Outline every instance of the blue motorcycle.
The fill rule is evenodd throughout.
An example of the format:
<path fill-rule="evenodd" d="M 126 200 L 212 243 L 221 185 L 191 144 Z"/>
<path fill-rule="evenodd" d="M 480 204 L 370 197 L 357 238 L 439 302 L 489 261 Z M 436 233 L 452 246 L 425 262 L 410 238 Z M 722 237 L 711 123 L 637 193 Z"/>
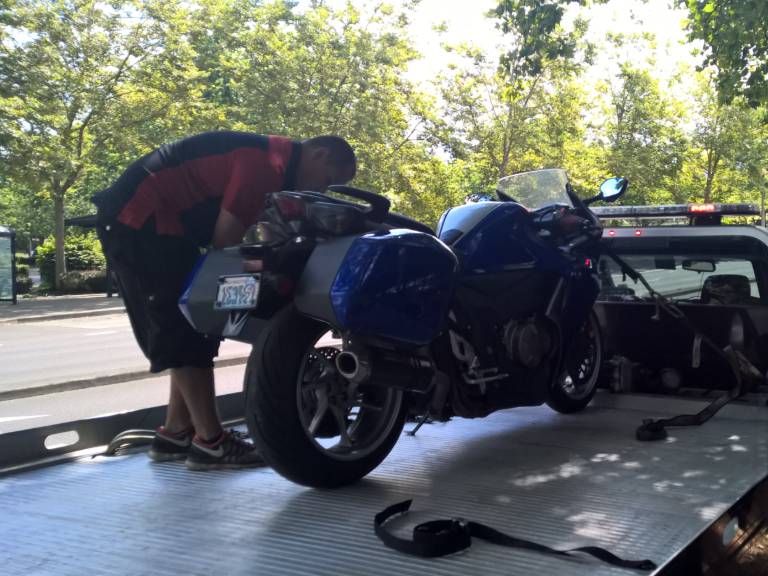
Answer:
<path fill-rule="evenodd" d="M 575 194 L 564 170 L 550 169 L 513 175 L 499 180 L 496 200 L 481 196 L 443 213 L 435 234 L 429 227 L 390 211 L 387 198 L 348 186 L 332 186 L 327 194 L 287 192 L 272 193 L 256 241 L 204 256 L 179 304 L 197 330 L 254 344 L 245 375 L 246 417 L 250 432 L 268 464 L 288 479 L 313 487 L 336 487 L 355 482 L 373 470 L 389 454 L 409 418 L 418 422 L 446 420 L 452 417 L 483 417 L 500 409 L 544 404 L 564 414 L 582 410 L 594 396 L 602 357 L 601 337 L 592 309 L 599 290 L 596 272 L 602 228 L 588 206 L 596 200 L 613 201 L 626 192 L 627 180 L 616 177 L 604 181 L 598 195 L 583 201 Z"/>

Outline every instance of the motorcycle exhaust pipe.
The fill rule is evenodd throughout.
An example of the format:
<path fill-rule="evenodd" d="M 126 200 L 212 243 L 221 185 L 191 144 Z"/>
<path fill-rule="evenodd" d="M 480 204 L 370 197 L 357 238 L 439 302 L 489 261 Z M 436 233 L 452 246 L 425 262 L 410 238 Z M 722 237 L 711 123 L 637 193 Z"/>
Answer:
<path fill-rule="evenodd" d="M 432 362 L 427 359 L 408 355 L 399 355 L 378 353 L 373 356 L 366 350 L 345 350 L 337 355 L 335 361 L 336 367 L 340 375 L 354 384 L 365 384 L 409 390 L 425 391 L 431 383 L 431 377 L 434 372 Z"/>
<path fill-rule="evenodd" d="M 354 384 L 359 384 L 368 380 L 371 374 L 371 370 L 370 359 L 367 353 L 358 354 L 358 352 L 345 350 L 338 354 L 335 359 L 335 365 L 340 375 Z"/>

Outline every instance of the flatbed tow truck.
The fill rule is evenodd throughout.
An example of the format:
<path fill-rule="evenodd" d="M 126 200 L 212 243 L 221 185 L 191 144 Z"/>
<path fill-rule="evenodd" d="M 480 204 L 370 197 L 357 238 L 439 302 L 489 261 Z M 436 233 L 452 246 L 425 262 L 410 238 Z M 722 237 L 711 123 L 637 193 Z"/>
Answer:
<path fill-rule="evenodd" d="M 654 303 L 608 264 L 600 268 L 605 290 L 597 309 L 611 361 L 605 364 L 604 387 L 584 413 L 563 416 L 543 407 L 512 409 L 482 419 L 430 424 L 400 440 L 386 461 L 358 484 L 329 492 L 296 486 L 270 470 L 191 472 L 179 463 L 153 464 L 134 448 L 148 437 L 132 431 L 110 446 L 111 438 L 129 428 L 151 428 L 162 421 L 163 407 L 0 435 L 0 574 L 15 575 L 228 575 L 275 574 L 352 575 L 499 574 L 618 575 L 634 571 L 602 564 L 589 557 L 562 558 L 477 541 L 464 553 L 437 559 L 411 558 L 385 547 L 373 532 L 373 517 L 390 504 L 413 498 L 413 512 L 391 524 L 396 534 L 405 536 L 414 523 L 436 518 L 462 517 L 557 549 L 595 544 L 625 558 L 651 558 L 657 575 L 768 575 L 768 410 L 764 383 L 755 385 L 702 426 L 670 428 L 668 438 L 655 443 L 635 440 L 635 429 L 644 419 L 698 412 L 711 401 L 713 390 L 728 388 L 727 373 L 698 348 L 694 337 L 662 317 L 653 321 Z M 722 319 L 737 312 L 748 321 L 747 347 L 765 375 L 763 347 L 768 330 L 768 232 L 761 227 L 710 223 L 704 226 L 605 226 L 604 242 L 645 274 L 648 280 L 718 338 Z M 241 393 L 219 398 L 223 415 L 237 424 L 242 412 Z M 732 282 L 725 302 L 712 303 L 723 296 L 723 281 Z M 728 207 L 714 207 L 707 216 L 728 215 Z M 135 446 L 109 457 L 124 442 Z M 602 214 L 607 222 L 627 213 Z"/>

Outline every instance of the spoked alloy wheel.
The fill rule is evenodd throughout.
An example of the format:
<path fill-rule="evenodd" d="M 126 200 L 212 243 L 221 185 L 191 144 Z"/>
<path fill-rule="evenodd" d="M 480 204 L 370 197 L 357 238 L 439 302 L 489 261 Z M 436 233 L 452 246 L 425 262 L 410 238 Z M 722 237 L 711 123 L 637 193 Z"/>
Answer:
<path fill-rule="evenodd" d="M 550 392 L 550 397 L 547 403 L 550 407 L 561 413 L 570 413 L 577 412 L 585 408 L 593 398 L 597 388 L 597 383 L 602 362 L 602 341 L 598 322 L 595 314 L 591 313 L 588 319 L 575 336 L 567 353 L 564 370 L 558 378 Z"/>
<path fill-rule="evenodd" d="M 339 351 L 339 342 L 330 339 L 327 325 L 301 315 L 290 307 L 275 316 L 259 337 L 249 360 L 245 382 L 247 422 L 255 443 L 268 463 L 284 476 L 301 484 L 317 487 L 338 487 L 354 482 L 370 472 L 388 455 L 403 430 L 406 408 L 402 391 L 379 386 L 355 386 L 338 374 L 334 360 Z"/>
<path fill-rule="evenodd" d="M 305 432 L 319 450 L 323 451 L 329 457 L 340 460 L 355 460 L 371 454 L 386 441 L 397 422 L 402 402 L 402 391 L 378 387 L 357 387 L 337 373 L 335 359 L 341 349 L 336 347 L 313 347 L 306 355 L 298 377 L 297 401 L 301 421 Z"/>

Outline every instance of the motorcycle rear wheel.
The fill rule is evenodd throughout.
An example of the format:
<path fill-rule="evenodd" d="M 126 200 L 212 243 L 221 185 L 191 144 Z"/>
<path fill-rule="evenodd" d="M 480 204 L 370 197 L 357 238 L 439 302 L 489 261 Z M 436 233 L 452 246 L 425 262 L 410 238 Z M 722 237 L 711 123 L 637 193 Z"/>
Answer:
<path fill-rule="evenodd" d="M 553 409 L 561 413 L 572 413 L 581 411 L 589 404 L 596 393 L 600 369 L 602 364 L 603 344 L 599 324 L 595 313 L 591 312 L 588 319 L 576 335 L 565 362 L 566 366 L 551 388 L 547 404 Z"/>
<path fill-rule="evenodd" d="M 330 329 L 328 325 L 300 314 L 290 306 L 276 315 L 260 335 L 250 356 L 245 375 L 246 419 L 253 440 L 267 463 L 283 476 L 302 485 L 321 488 L 335 488 L 356 482 L 374 469 L 386 458 L 403 430 L 407 410 L 403 391 L 383 387 L 354 387 L 337 373 L 333 360 L 338 348 L 317 344 Z"/>

